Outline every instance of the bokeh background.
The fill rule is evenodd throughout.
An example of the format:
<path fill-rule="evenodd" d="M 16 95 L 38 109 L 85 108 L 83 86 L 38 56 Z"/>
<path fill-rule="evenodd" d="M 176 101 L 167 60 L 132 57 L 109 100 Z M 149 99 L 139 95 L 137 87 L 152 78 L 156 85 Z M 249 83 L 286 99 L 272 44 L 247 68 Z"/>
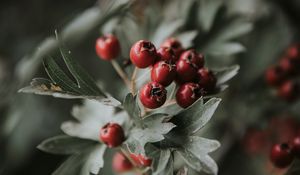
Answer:
<path fill-rule="evenodd" d="M 62 133 L 59 125 L 64 121 L 72 118 L 70 112 L 73 104 L 80 104 L 81 100 L 67 100 L 35 95 L 17 93 L 18 90 L 28 84 L 33 77 L 46 77 L 41 61 L 40 55 L 57 55 L 57 51 L 51 45 L 55 30 L 64 32 L 65 41 L 80 64 L 96 79 L 101 81 L 101 86 L 120 100 L 122 92 L 118 87 L 121 82 L 109 63 L 99 61 L 94 50 L 95 39 L 110 26 L 101 24 L 101 14 L 86 14 L 89 10 L 98 8 L 105 11 L 110 0 L 82 0 L 29 0 L 25 1 L 15 0 L 0 0 L 0 7 L 0 166 L 0 174 L 7 175 L 32 175 L 51 174 L 66 157 L 48 154 L 35 148 L 42 140 Z M 208 64 L 214 67 L 219 67 L 237 64 L 241 66 L 239 74 L 230 84 L 230 88 L 220 95 L 223 99 L 221 105 L 210 124 L 203 133 L 209 137 L 219 139 L 223 145 L 219 151 L 215 153 L 215 157 L 220 167 L 220 175 L 245 174 L 269 174 L 271 170 L 264 161 L 268 159 L 265 154 L 249 155 L 245 150 L 243 142 L 250 127 L 258 130 L 267 126 L 271 118 L 280 116 L 292 118 L 294 124 L 300 117 L 299 102 L 287 103 L 274 95 L 274 90 L 264 83 L 264 73 L 267 68 L 277 62 L 290 44 L 298 43 L 300 26 L 300 0 L 235 0 L 221 1 L 216 11 L 221 9 L 222 13 L 215 13 L 213 8 L 207 11 L 217 15 L 216 20 L 212 25 L 214 30 L 219 29 L 221 34 L 223 29 L 232 30 L 246 23 L 251 25 L 244 33 L 233 40 L 242 43 L 244 49 L 236 48 L 227 53 L 228 48 L 219 49 L 214 47 L 204 50 L 202 45 L 209 42 L 214 35 L 213 31 L 208 32 L 203 30 L 201 20 L 195 21 L 193 13 L 201 11 L 200 7 L 189 11 L 185 8 L 163 8 L 171 3 L 180 4 L 189 4 L 191 0 L 180 2 L 180 0 L 141 0 L 138 6 L 133 10 L 135 14 L 151 13 L 155 22 L 162 20 L 161 16 L 167 16 L 170 21 L 173 16 L 184 18 L 185 22 L 180 31 L 196 30 L 201 34 L 194 39 L 195 46 L 199 51 L 203 51 L 209 59 Z M 139 21 L 141 26 L 149 23 L 143 15 Z M 206 7 L 206 0 L 195 0 L 198 5 Z M 242 19 L 243 23 L 232 24 L 235 19 Z M 201 18 L 205 19 L 211 17 L 205 13 Z M 216 50 L 220 53 L 216 55 L 210 54 Z M 127 28 L 123 25 L 121 29 L 127 32 Z M 84 19 L 77 19 L 85 14 Z"/>

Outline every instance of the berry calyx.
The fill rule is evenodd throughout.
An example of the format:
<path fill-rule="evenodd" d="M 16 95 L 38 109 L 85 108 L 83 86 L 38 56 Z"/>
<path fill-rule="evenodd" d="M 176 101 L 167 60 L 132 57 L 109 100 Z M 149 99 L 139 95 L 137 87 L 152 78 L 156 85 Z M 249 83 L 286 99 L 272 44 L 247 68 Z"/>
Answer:
<path fill-rule="evenodd" d="M 176 71 L 177 75 L 176 76 L 176 82 L 180 84 L 187 82 L 191 82 L 196 78 L 197 72 L 197 68 L 196 68 L 190 63 L 185 60 L 178 60 L 176 64 Z"/>
<path fill-rule="evenodd" d="M 131 47 L 130 53 L 130 57 L 131 61 L 136 67 L 141 68 L 145 68 L 155 63 L 155 62 L 157 58 L 156 48 L 155 47 L 151 42 L 143 40 L 141 40 L 137 42 Z"/>
<path fill-rule="evenodd" d="M 187 83 L 180 86 L 176 93 L 176 98 L 177 104 L 183 108 L 186 108 L 191 105 L 198 99 L 202 96 L 203 96 L 203 91 L 198 84 L 194 83 Z"/>
<path fill-rule="evenodd" d="M 197 82 L 200 86 L 200 87 L 204 88 L 204 90 L 208 92 L 212 92 L 215 88 L 217 80 L 214 74 L 213 73 L 213 72 L 206 68 L 202 68 L 198 70 L 197 75 Z"/>
<path fill-rule="evenodd" d="M 137 166 L 144 167 L 146 167 L 151 166 L 152 162 L 152 159 L 149 158 L 141 154 L 137 154 L 131 153 L 130 155 L 131 159 L 135 162 Z"/>
<path fill-rule="evenodd" d="M 193 66 L 194 68 L 199 69 L 203 67 L 204 65 L 204 57 L 203 55 L 198 53 L 193 49 L 189 50 L 188 50 L 182 53 L 180 57 L 180 60 L 184 60 Z"/>
<path fill-rule="evenodd" d="M 157 52 L 158 55 L 160 59 L 166 61 L 175 63 L 178 59 L 178 58 L 175 54 L 175 53 L 171 47 L 162 47 L 158 49 Z"/>
<path fill-rule="evenodd" d="M 183 51 L 183 48 L 181 42 L 174 38 L 169 38 L 165 40 L 161 45 L 161 47 L 167 47 L 172 48 L 177 58 L 178 57 L 179 57 Z"/>
<path fill-rule="evenodd" d="M 289 80 L 285 82 L 279 87 L 278 92 L 278 96 L 287 101 L 294 101 L 299 95 L 299 85 L 295 82 L 291 80 Z"/>
<path fill-rule="evenodd" d="M 291 141 L 291 147 L 292 155 L 293 153 L 296 157 L 300 158 L 300 136 L 296 137 Z"/>
<path fill-rule="evenodd" d="M 107 123 L 106 125 L 101 128 L 100 133 L 100 140 L 101 140 L 111 148 L 114 147 L 116 147 L 122 144 L 125 139 L 123 128 L 118 124 L 116 123 Z"/>
<path fill-rule="evenodd" d="M 160 84 L 164 86 L 166 86 L 170 85 L 175 78 L 176 76 L 176 65 L 169 62 L 169 63 L 165 61 L 158 61 L 153 67 L 151 71 L 151 80 Z"/>
<path fill-rule="evenodd" d="M 266 72 L 265 73 L 265 79 L 268 85 L 272 86 L 276 86 L 280 85 L 283 81 L 285 77 L 285 74 L 281 67 L 277 66 L 273 66 L 273 67 L 268 68 Z"/>
<path fill-rule="evenodd" d="M 116 58 L 120 53 L 120 46 L 119 41 L 115 36 L 111 34 L 107 34 L 97 39 L 96 42 L 95 46 L 96 52 L 99 57 L 104 60 L 111 60 Z"/>
<path fill-rule="evenodd" d="M 270 157 L 271 161 L 274 165 L 275 166 L 279 168 L 284 168 L 290 165 L 293 160 L 293 154 L 292 156 L 291 151 L 289 145 L 285 143 L 281 144 L 276 144 L 272 147 Z"/>
<path fill-rule="evenodd" d="M 113 157 L 112 163 L 112 167 L 114 171 L 118 173 L 122 173 L 127 172 L 133 169 L 133 165 L 132 164 L 128 159 L 123 153 L 117 152 Z"/>
<path fill-rule="evenodd" d="M 140 90 L 140 95 L 139 93 L 140 100 L 143 105 L 148 108 L 153 109 L 157 108 L 161 106 L 165 103 L 166 99 L 167 92 L 165 88 L 160 84 L 156 82 L 150 82 L 142 87 Z"/>

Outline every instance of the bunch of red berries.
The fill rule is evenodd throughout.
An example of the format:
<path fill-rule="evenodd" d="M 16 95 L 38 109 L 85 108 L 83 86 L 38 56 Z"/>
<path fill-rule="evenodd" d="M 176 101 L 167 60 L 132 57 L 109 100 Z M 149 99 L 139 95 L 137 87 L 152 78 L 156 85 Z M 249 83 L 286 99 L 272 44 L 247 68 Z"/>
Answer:
<path fill-rule="evenodd" d="M 277 93 L 279 97 L 287 101 L 293 101 L 299 98 L 299 92 L 300 88 L 299 83 L 295 78 L 299 77 L 300 71 L 299 72 L 300 64 L 300 45 L 296 44 L 291 46 L 290 46 L 279 62 L 279 64 L 271 67 L 266 71 L 265 76 L 266 81 L 269 85 L 277 88 Z"/>

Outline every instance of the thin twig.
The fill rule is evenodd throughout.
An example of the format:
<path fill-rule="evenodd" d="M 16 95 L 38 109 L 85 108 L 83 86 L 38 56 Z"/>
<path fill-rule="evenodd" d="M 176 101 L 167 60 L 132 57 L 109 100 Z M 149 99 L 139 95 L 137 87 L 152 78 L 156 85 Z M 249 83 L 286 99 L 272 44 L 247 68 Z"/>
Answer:
<path fill-rule="evenodd" d="M 114 68 L 118 74 L 124 82 L 125 84 L 128 88 L 129 90 L 130 88 L 130 82 L 127 76 L 127 75 L 117 62 L 114 60 L 112 60 L 111 63 Z"/>
<path fill-rule="evenodd" d="M 136 68 L 135 66 L 133 73 L 132 72 L 131 82 L 131 86 L 130 90 L 131 88 L 131 92 L 134 96 L 135 95 L 136 89 L 136 78 L 138 70 L 137 66 Z"/>

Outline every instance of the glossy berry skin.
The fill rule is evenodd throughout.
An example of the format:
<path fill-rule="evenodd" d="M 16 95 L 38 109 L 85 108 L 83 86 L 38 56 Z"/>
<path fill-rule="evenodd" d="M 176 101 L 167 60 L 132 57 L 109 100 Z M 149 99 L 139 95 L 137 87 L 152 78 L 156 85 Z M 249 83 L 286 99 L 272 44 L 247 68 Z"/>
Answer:
<path fill-rule="evenodd" d="M 184 50 L 181 43 L 177 39 L 173 38 L 169 38 L 165 40 L 161 45 L 161 47 L 165 47 L 172 48 L 177 58 L 178 57 L 179 57 L 183 51 Z"/>
<path fill-rule="evenodd" d="M 293 101 L 297 99 L 299 95 L 299 87 L 297 83 L 290 80 L 289 80 L 285 82 L 279 87 L 278 92 L 278 96 L 283 99 L 287 101 Z"/>
<path fill-rule="evenodd" d="M 130 57 L 131 61 L 136 67 L 141 68 L 145 68 L 149 66 L 154 64 L 157 58 L 157 54 L 155 46 L 150 42 L 145 40 L 141 40 L 137 42 L 131 47 L 130 53 Z"/>
<path fill-rule="evenodd" d="M 122 128 L 119 124 L 115 123 L 107 123 L 106 125 L 101 128 L 100 133 L 100 139 L 111 148 L 114 147 L 116 147 L 122 144 L 125 139 L 124 132 Z"/>
<path fill-rule="evenodd" d="M 191 64 L 194 68 L 199 69 L 203 67 L 204 65 L 204 57 L 203 55 L 198 53 L 193 49 L 185 51 L 181 54 L 180 59 L 180 60 L 184 60 Z"/>
<path fill-rule="evenodd" d="M 137 166 L 143 167 L 147 167 L 151 166 L 152 162 L 152 159 L 148 158 L 141 154 L 135 154 L 131 153 L 130 155 L 131 159 L 135 162 Z"/>
<path fill-rule="evenodd" d="M 161 106 L 165 103 L 166 99 L 167 92 L 165 88 L 160 84 L 156 82 L 150 82 L 142 87 L 140 90 L 140 94 L 139 95 L 141 103 L 147 108 L 153 109 L 157 108 Z"/>
<path fill-rule="evenodd" d="M 122 173 L 127 172 L 133 169 L 133 165 L 132 164 L 123 153 L 117 152 L 113 157 L 112 163 L 112 167 L 114 171 L 118 173 Z"/>
<path fill-rule="evenodd" d="M 265 73 L 265 79 L 268 85 L 273 86 L 277 86 L 281 84 L 284 80 L 285 78 L 285 74 L 281 67 L 277 66 L 273 66 L 269 68 L 268 68 L 266 72 Z"/>
<path fill-rule="evenodd" d="M 270 159 L 274 166 L 278 167 L 279 168 L 284 168 L 288 166 L 292 163 L 293 159 L 293 154 L 292 156 L 291 151 L 289 145 L 284 143 L 285 144 L 276 144 L 272 147 L 270 155 Z"/>
<path fill-rule="evenodd" d="M 188 82 L 193 82 L 197 75 L 197 68 L 195 68 L 192 64 L 185 60 L 178 60 L 176 64 L 176 81 L 178 84 L 182 84 Z"/>
<path fill-rule="evenodd" d="M 292 154 L 298 158 L 300 158 L 300 136 L 297 137 L 296 136 L 293 140 L 292 138 L 291 144 L 291 148 Z"/>
<path fill-rule="evenodd" d="M 107 34 L 97 39 L 96 42 L 95 46 L 96 52 L 99 57 L 104 60 L 111 60 L 116 58 L 120 53 L 120 46 L 119 41 L 115 36 L 111 34 Z"/>
<path fill-rule="evenodd" d="M 198 99 L 203 95 L 203 92 L 199 85 L 195 83 L 187 83 L 180 86 L 176 93 L 176 100 L 177 104 L 183 108 L 186 108 L 191 105 Z"/>
<path fill-rule="evenodd" d="M 162 60 L 175 63 L 178 59 L 178 58 L 175 54 L 175 53 L 171 47 L 162 47 L 157 50 L 158 57 L 159 55 L 160 60 Z"/>
<path fill-rule="evenodd" d="M 208 92 L 212 92 L 215 89 L 217 80 L 214 74 L 213 73 L 213 72 L 206 68 L 202 68 L 198 70 L 197 75 L 197 83 L 201 86 L 199 87 L 204 88 L 204 90 Z"/>
<path fill-rule="evenodd" d="M 166 86 L 170 85 L 175 78 L 176 76 L 176 65 L 171 63 L 169 63 L 165 61 L 158 61 L 153 67 L 151 71 L 151 80 L 160 84 L 166 87 Z"/>

